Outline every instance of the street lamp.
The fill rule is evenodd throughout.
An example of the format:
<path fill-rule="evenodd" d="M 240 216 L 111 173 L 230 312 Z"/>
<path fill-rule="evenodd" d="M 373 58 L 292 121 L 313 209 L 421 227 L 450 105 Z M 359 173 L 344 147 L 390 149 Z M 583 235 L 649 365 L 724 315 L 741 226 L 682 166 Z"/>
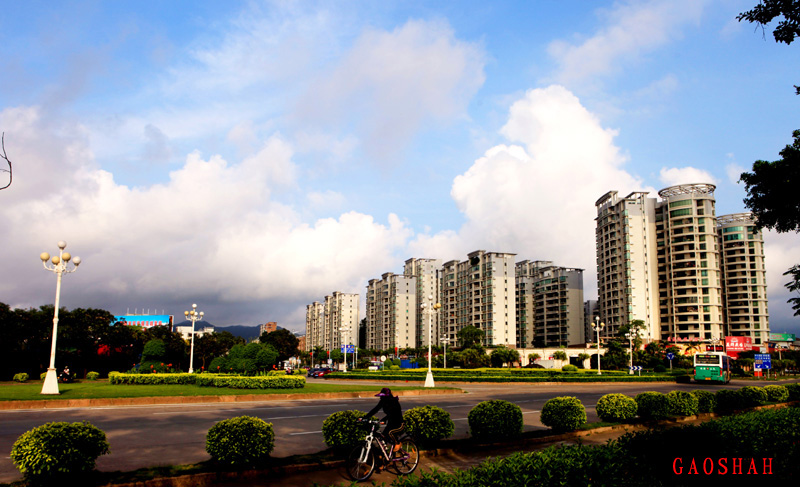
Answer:
<path fill-rule="evenodd" d="M 625 334 L 626 338 L 630 339 L 629 340 L 630 353 L 629 358 L 629 374 L 633 374 L 633 367 L 632 362 L 633 354 L 632 356 L 633 351 L 632 347 L 633 343 L 633 338 L 637 336 L 638 336 L 638 329 L 637 332 L 629 332 Z"/>
<path fill-rule="evenodd" d="M 600 331 L 605 327 L 605 323 L 600 322 L 600 316 L 595 316 L 595 324 L 592 325 L 592 328 L 596 331 L 597 335 L 597 363 L 598 375 L 602 375 L 601 369 L 600 354 Z"/>
<path fill-rule="evenodd" d="M 59 256 L 50 257 L 49 253 L 45 252 L 39 255 L 45 269 L 55 273 L 57 277 L 57 282 L 53 323 L 52 339 L 50 361 L 47 371 L 41 394 L 56 395 L 60 394 L 58 386 L 58 381 L 55 366 L 55 362 L 57 330 L 62 274 L 75 272 L 82 260 L 77 256 L 73 258 L 69 253 L 64 251 L 67 244 L 63 241 L 58 241 L 59 252 Z M 71 259 L 74 267 L 68 269 L 67 264 Z M 52 262 L 52 266 L 48 266 L 48 260 Z"/>
<path fill-rule="evenodd" d="M 440 303 L 433 304 L 433 298 L 431 294 L 428 297 L 428 339 L 428 369 L 425 382 L 424 387 L 429 388 L 435 387 L 434 381 L 431 368 L 432 354 L 431 348 L 432 344 L 432 313 L 442 307 Z M 424 309 L 426 308 L 426 303 L 423 303 L 421 307 Z"/>
<path fill-rule="evenodd" d="M 195 325 L 196 321 L 202 321 L 204 314 L 202 311 L 198 312 L 196 311 L 197 305 L 192 303 L 192 311 L 185 311 L 184 314 L 187 319 L 191 320 L 192 324 L 191 342 L 190 349 L 190 355 L 189 374 L 193 373 L 193 351 L 195 332 Z"/>
<path fill-rule="evenodd" d="M 345 333 L 349 333 L 351 330 L 351 326 L 343 326 L 339 328 L 341 335 L 341 341 L 343 345 L 344 353 L 344 368 L 343 372 L 347 373 L 347 344 L 344 339 Z"/>
<path fill-rule="evenodd" d="M 447 344 L 449 341 L 449 339 L 446 334 L 439 339 L 444 343 L 444 367 L 446 370 L 446 350 Z"/>

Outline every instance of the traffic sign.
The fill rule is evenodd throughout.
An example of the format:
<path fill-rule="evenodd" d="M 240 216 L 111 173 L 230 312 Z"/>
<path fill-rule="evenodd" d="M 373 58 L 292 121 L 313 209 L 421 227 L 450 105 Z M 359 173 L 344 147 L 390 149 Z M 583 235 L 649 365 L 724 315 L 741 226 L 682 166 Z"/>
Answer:
<path fill-rule="evenodd" d="M 670 352 L 666 354 L 667 359 L 669 360 L 673 360 L 675 358 L 675 354 L 671 352 Z"/>
<path fill-rule="evenodd" d="M 630 370 L 634 371 L 638 371 L 642 370 L 642 366 L 632 366 L 631 365 Z"/>
<path fill-rule="evenodd" d="M 346 345 L 346 353 L 355 353 L 355 345 Z M 341 345 L 340 350 L 343 353 L 345 353 L 345 345 Z"/>
<path fill-rule="evenodd" d="M 758 370 L 767 369 L 771 369 L 771 356 L 768 354 L 754 354 L 754 369 Z"/>

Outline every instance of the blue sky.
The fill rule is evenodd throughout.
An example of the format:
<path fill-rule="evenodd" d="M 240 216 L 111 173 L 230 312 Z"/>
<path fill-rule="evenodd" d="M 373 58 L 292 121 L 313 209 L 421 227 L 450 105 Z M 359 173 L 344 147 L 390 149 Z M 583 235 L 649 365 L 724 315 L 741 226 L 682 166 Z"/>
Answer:
<path fill-rule="evenodd" d="M 37 268 L 37 256 L 63 238 L 85 264 L 64 283 L 63 306 L 106 308 L 116 314 L 142 309 L 179 315 L 195 301 L 215 325 L 275 322 L 296 330 L 303 328 L 305 305 L 336 290 L 363 293 L 367 281 L 388 271 L 399 272 L 408 257 L 459 259 L 476 249 L 517 253 L 519 259 L 550 260 L 564 266 L 585 268 L 585 298 L 596 298 L 593 203 L 607 191 L 657 190 L 676 183 L 716 183 L 717 215 L 744 211 L 738 175 L 757 159 L 775 160 L 796 127 L 798 46 L 776 45 L 770 33 L 736 21 L 736 14 L 752 7 L 756 0 L 654 1 L 395 2 L 96 2 L 17 2 L 6 7 L 0 23 L 0 129 L 6 133 L 6 149 L 15 166 L 14 185 L 0 194 L 0 244 L 6 257 L 0 265 L 0 301 L 23 308 L 52 302 L 52 277 Z M 798 261 L 797 235 L 766 234 L 771 323 L 773 331 L 800 331 L 788 305 L 782 272 Z"/>

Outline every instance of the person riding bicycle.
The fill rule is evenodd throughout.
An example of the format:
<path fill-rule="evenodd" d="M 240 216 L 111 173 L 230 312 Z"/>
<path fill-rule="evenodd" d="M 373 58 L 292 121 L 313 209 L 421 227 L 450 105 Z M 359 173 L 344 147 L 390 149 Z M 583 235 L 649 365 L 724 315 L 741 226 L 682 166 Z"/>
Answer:
<path fill-rule="evenodd" d="M 400 448 L 399 435 L 404 429 L 403 416 L 402 409 L 399 402 L 399 397 L 393 395 L 389 388 L 384 387 L 376 396 L 380 398 L 378 403 L 365 417 L 365 419 L 371 417 L 381 409 L 387 415 L 384 419 L 386 426 L 383 432 L 383 436 L 392 441 L 393 445 L 392 453 L 396 453 Z"/>

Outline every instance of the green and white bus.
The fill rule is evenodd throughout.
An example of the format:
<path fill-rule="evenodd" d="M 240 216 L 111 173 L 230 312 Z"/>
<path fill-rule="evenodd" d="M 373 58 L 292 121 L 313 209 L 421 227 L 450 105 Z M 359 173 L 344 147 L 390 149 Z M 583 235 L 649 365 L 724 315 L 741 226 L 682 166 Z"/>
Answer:
<path fill-rule="evenodd" d="M 703 353 L 698 353 L 694 355 L 694 377 L 697 382 L 713 381 L 727 383 L 730 381 L 731 373 L 731 359 L 724 352 L 705 352 Z"/>

